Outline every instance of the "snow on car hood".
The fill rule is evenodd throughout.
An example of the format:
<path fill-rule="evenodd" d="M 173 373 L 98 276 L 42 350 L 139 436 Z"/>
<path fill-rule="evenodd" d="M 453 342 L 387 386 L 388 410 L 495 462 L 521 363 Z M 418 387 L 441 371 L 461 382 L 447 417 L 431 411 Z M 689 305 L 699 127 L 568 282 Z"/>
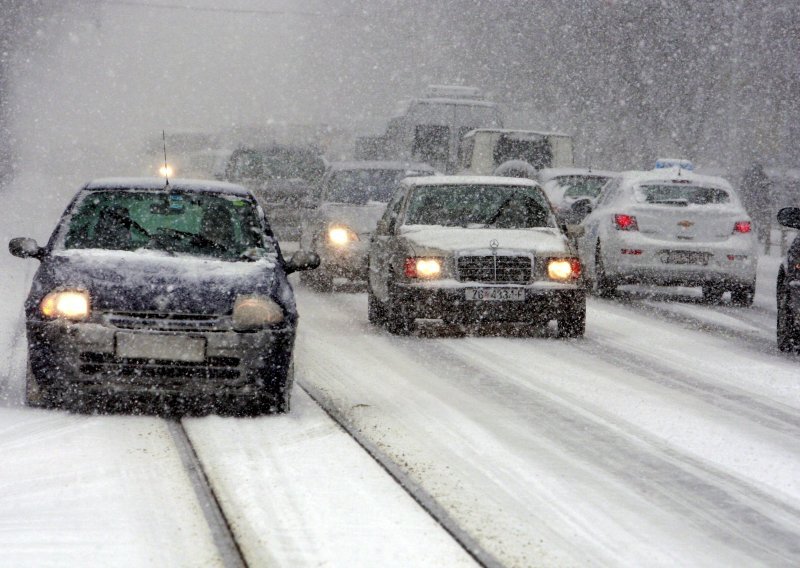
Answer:
<path fill-rule="evenodd" d="M 413 246 L 422 249 L 433 249 L 450 252 L 470 250 L 490 250 L 492 241 L 497 241 L 498 250 L 521 250 L 539 253 L 567 254 L 568 250 L 567 239 L 557 228 L 513 229 L 472 228 L 420 225 L 405 225 L 401 227 L 401 236 Z"/>
<path fill-rule="evenodd" d="M 345 225 L 354 231 L 359 234 L 368 233 L 372 233 L 375 229 L 388 204 L 380 202 L 371 201 L 364 205 L 359 205 L 335 203 L 324 203 L 319 209 L 319 214 L 326 223 L 333 224 L 338 224 Z"/>
<path fill-rule="evenodd" d="M 237 294 L 260 294 L 269 295 L 274 286 L 275 257 L 266 257 L 253 262 L 231 262 L 185 255 L 171 256 L 163 252 L 146 250 L 132 251 L 113 251 L 94 249 L 73 249 L 54 252 L 43 264 L 36 280 L 41 286 L 41 296 L 56 288 L 82 288 L 89 291 L 93 306 L 101 310 L 171 312 L 193 314 L 229 314 Z"/>

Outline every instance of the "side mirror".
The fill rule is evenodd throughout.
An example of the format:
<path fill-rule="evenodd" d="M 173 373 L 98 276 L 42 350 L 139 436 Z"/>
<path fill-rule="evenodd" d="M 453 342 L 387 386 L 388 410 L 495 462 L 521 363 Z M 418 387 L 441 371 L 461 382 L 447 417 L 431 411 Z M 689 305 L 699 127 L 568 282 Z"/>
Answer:
<path fill-rule="evenodd" d="M 786 207 L 779 210 L 777 214 L 777 219 L 780 224 L 786 227 L 797 229 L 800 229 L 800 208 L 796 207 Z"/>
<path fill-rule="evenodd" d="M 294 272 L 315 269 L 320 265 L 320 257 L 315 253 L 302 250 L 296 251 L 285 265 L 285 270 L 288 275 Z"/>
<path fill-rule="evenodd" d="M 8 247 L 10 253 L 14 256 L 21 258 L 35 258 L 41 260 L 45 253 L 44 249 L 39 246 L 35 239 L 28 238 L 14 238 L 10 240 Z"/>

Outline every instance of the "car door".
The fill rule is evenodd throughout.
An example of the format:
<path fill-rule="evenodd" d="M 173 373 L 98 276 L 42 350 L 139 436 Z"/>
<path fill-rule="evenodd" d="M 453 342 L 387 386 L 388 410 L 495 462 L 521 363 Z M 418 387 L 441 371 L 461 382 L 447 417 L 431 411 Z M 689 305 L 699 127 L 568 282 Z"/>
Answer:
<path fill-rule="evenodd" d="M 600 195 L 594 208 L 584 219 L 581 224 L 585 229 L 583 236 L 578 240 L 579 250 L 579 254 L 587 270 L 594 276 L 594 269 L 596 261 L 595 256 L 598 239 L 602 239 L 602 223 L 608 219 L 608 213 L 607 206 L 617 198 L 622 184 L 622 177 L 614 179 L 607 184 Z"/>
<path fill-rule="evenodd" d="M 369 284 L 376 297 L 385 302 L 388 298 L 388 284 L 390 276 L 394 242 L 406 192 L 400 189 L 391 200 L 377 226 L 371 241 L 369 259 Z"/>

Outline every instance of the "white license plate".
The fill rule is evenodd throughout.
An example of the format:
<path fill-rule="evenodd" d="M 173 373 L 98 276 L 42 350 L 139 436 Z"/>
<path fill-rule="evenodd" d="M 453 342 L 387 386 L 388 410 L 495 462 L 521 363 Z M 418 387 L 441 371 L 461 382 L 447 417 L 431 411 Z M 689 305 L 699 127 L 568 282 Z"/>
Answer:
<path fill-rule="evenodd" d="M 465 299 L 477 301 L 525 301 L 525 290 L 521 288 L 467 288 L 465 291 Z"/>
<path fill-rule="evenodd" d="M 201 362 L 205 360 L 206 339 L 177 335 L 117 333 L 115 353 L 117 357 L 124 358 L 150 359 L 193 362 Z"/>

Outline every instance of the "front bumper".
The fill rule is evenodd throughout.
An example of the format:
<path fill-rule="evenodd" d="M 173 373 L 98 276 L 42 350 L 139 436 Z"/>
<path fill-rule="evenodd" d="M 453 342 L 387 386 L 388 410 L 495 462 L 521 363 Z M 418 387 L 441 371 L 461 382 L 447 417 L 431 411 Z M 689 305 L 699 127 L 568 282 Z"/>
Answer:
<path fill-rule="evenodd" d="M 422 284 L 397 284 L 393 300 L 403 302 L 409 314 L 421 319 L 440 319 L 457 322 L 544 322 L 554 319 L 561 319 L 579 310 L 585 309 L 585 290 L 579 285 L 530 285 L 520 286 L 483 284 L 451 286 L 446 285 L 438 286 L 429 282 Z M 525 300 L 468 300 L 466 296 L 468 288 L 522 289 L 525 294 Z"/>
<path fill-rule="evenodd" d="M 75 389 L 86 392 L 167 395 L 176 394 L 189 396 L 277 394 L 284 388 L 288 379 L 295 333 L 293 327 L 244 333 L 232 331 L 174 331 L 121 329 L 102 323 L 75 323 L 63 321 L 28 321 L 27 330 L 31 370 L 39 383 L 66 390 Z M 202 361 L 180 361 L 165 359 L 119 357 L 117 353 L 117 335 L 121 334 L 158 340 L 162 336 L 180 336 L 201 340 L 205 343 Z"/>

